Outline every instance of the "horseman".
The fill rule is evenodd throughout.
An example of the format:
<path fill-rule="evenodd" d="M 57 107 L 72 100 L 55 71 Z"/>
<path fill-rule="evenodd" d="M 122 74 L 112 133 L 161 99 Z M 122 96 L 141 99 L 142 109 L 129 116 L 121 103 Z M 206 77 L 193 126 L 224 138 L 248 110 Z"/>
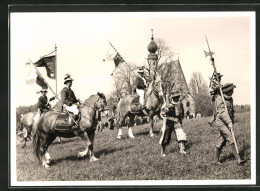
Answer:
<path fill-rule="evenodd" d="M 146 78 L 144 76 L 144 72 L 143 67 L 139 67 L 137 73 L 138 71 L 138 74 L 135 80 L 135 86 L 134 90 L 139 96 L 139 101 L 141 105 L 142 103 L 142 109 L 145 109 L 146 102 L 145 91 L 147 87 L 148 87 Z"/>
<path fill-rule="evenodd" d="M 161 114 L 166 120 L 166 122 L 162 130 L 162 136 L 160 140 L 160 144 L 162 145 L 162 155 L 164 158 L 165 154 L 165 149 L 167 145 L 169 145 L 171 138 L 171 134 L 174 129 L 176 135 L 179 148 L 179 152 L 182 154 L 187 154 L 185 150 L 185 146 L 184 143 L 186 143 L 186 135 L 182 127 L 182 121 L 184 117 L 184 110 L 183 105 L 180 100 L 180 96 L 181 94 L 179 90 L 174 90 L 169 97 L 170 98 L 170 102 L 169 104 L 165 104 L 162 108 Z"/>
<path fill-rule="evenodd" d="M 77 128 L 79 123 L 80 118 L 79 116 L 79 112 L 78 105 L 80 104 L 78 100 L 77 100 L 73 91 L 71 88 L 73 79 L 71 78 L 69 74 L 67 74 L 64 79 L 64 81 L 65 87 L 62 89 L 61 94 L 61 100 L 64 108 L 68 111 L 74 114 L 74 118 L 76 123 L 74 127 L 75 128 Z"/>
<path fill-rule="evenodd" d="M 38 99 L 37 108 L 38 106 L 38 111 L 34 118 L 35 121 L 44 113 L 50 110 L 50 103 L 49 105 L 48 100 L 46 95 L 48 91 L 46 90 L 48 89 L 42 88 L 42 90 L 41 90 L 37 93 L 41 93 L 41 95 Z"/>

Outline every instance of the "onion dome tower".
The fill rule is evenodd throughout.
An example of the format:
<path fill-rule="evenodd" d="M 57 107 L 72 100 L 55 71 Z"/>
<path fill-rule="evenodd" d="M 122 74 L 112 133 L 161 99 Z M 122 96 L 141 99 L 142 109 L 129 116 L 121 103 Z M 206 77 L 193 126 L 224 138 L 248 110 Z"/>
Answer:
<path fill-rule="evenodd" d="M 158 51 L 158 47 L 157 45 L 154 41 L 153 34 L 153 29 L 151 29 L 152 33 L 151 41 L 149 45 L 147 47 L 148 52 L 149 50 L 148 59 L 147 57 L 148 64 L 151 68 L 154 73 L 157 68 L 158 56 L 156 53 L 157 49 Z"/>

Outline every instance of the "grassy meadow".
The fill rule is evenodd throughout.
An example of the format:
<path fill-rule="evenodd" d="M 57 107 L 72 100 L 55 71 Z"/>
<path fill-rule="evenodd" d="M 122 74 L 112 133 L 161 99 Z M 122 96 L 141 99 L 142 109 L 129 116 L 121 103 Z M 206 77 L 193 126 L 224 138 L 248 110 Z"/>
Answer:
<path fill-rule="evenodd" d="M 123 127 L 123 135 L 122 140 L 116 140 L 117 130 L 106 130 L 102 132 L 96 132 L 94 147 L 95 156 L 101 160 L 90 162 L 88 157 L 79 160 L 77 157 L 77 152 L 85 150 L 83 141 L 78 137 L 70 139 L 62 138 L 63 143 L 59 145 L 56 139 L 49 148 L 48 151 L 52 158 L 51 168 L 47 169 L 40 165 L 32 151 L 32 141 L 29 141 L 26 148 L 21 148 L 21 137 L 17 138 L 16 152 L 17 176 L 17 181 L 76 181 L 99 180 L 193 180 L 238 179 L 251 179 L 251 149 L 250 128 L 250 113 L 236 114 L 234 129 L 241 157 L 248 161 L 242 166 L 237 166 L 233 155 L 228 147 L 224 147 L 220 157 L 222 165 L 218 165 L 212 164 L 214 156 L 214 145 L 218 135 L 218 131 L 216 126 L 210 127 L 207 123 L 208 118 L 191 119 L 183 121 L 183 128 L 187 135 L 187 139 L 186 150 L 190 153 L 184 156 L 178 152 L 178 148 L 175 136 L 172 136 L 172 141 L 167 148 L 167 154 L 165 158 L 160 157 L 160 151 L 161 147 L 158 143 L 161 135 L 160 128 L 162 125 L 162 121 L 155 125 L 155 135 L 152 139 L 148 136 L 149 132 L 149 124 L 133 127 L 134 139 L 127 138 L 127 127 Z"/>

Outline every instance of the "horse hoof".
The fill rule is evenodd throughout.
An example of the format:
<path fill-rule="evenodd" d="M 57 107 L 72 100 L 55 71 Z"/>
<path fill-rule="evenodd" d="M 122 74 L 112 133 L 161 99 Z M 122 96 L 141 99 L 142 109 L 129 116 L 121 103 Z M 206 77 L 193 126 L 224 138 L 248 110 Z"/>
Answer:
<path fill-rule="evenodd" d="M 117 136 L 117 140 L 118 138 L 120 141 L 121 137 L 122 136 Z"/>
<path fill-rule="evenodd" d="M 45 162 L 43 162 L 42 165 L 43 166 L 46 168 L 50 168 L 50 166 Z"/>
<path fill-rule="evenodd" d="M 98 158 L 94 157 L 93 156 L 90 160 L 90 162 L 93 162 L 99 160 Z"/>
<path fill-rule="evenodd" d="M 166 157 L 166 154 L 162 153 L 164 154 L 161 154 L 162 157 Z"/>
<path fill-rule="evenodd" d="M 152 133 L 151 132 L 150 137 L 153 137 L 155 135 Z"/>
<path fill-rule="evenodd" d="M 132 139 L 136 137 L 132 136 L 134 135 L 128 137 L 131 138 L 132 138 Z"/>

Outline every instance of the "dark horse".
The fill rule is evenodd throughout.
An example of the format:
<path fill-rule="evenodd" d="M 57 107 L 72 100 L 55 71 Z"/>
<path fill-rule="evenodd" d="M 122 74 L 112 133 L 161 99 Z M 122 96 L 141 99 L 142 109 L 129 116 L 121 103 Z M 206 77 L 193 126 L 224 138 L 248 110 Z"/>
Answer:
<path fill-rule="evenodd" d="M 55 123 L 56 119 L 60 112 L 54 111 L 50 111 L 42 115 L 39 120 L 37 124 L 37 129 L 33 139 L 34 143 L 34 150 L 37 157 L 44 167 L 48 168 L 50 161 L 50 155 L 46 152 L 49 146 L 57 136 L 65 137 L 67 138 L 71 138 L 76 136 L 80 136 L 86 145 L 86 149 L 82 152 L 78 152 L 78 158 L 83 157 L 89 153 L 90 157 L 90 161 L 98 160 L 94 155 L 93 151 L 93 147 L 95 134 L 95 128 L 97 124 L 97 117 L 96 119 L 97 112 L 103 110 L 106 105 L 106 99 L 104 93 L 98 93 L 98 94 L 90 96 L 80 107 L 79 109 L 81 113 L 81 119 L 79 123 L 79 133 L 75 133 L 69 130 L 67 133 L 62 133 L 58 131 L 55 131 Z"/>
<path fill-rule="evenodd" d="M 161 76 L 158 72 L 155 79 L 155 80 L 152 81 L 148 88 L 145 96 L 147 97 L 146 100 L 146 108 L 149 119 L 150 127 L 150 134 L 149 132 L 150 138 L 154 136 L 153 130 L 154 122 L 153 118 L 155 115 L 159 115 L 160 111 L 161 99 L 160 99 L 163 95 L 161 80 Z M 134 138 L 131 127 L 133 126 L 134 122 L 135 115 L 140 116 L 142 116 L 147 115 L 142 112 L 136 113 L 131 112 L 130 107 L 130 106 L 132 102 L 135 98 L 137 96 L 133 95 L 128 95 L 124 97 L 118 102 L 117 109 L 117 116 L 116 127 L 118 131 L 117 139 L 121 139 L 122 133 L 122 129 L 121 129 L 126 118 L 128 116 L 130 121 L 130 125 L 128 127 L 128 135 L 130 138 Z"/>

